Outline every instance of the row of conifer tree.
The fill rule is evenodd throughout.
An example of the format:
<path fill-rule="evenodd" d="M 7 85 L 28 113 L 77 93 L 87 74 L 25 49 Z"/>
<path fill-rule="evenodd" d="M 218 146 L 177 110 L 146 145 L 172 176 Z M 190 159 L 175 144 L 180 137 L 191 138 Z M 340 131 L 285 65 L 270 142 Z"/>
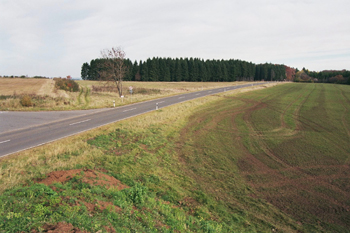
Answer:
<path fill-rule="evenodd" d="M 262 64 L 255 64 L 251 62 L 229 59 L 231 60 L 206 60 L 195 58 L 160 58 L 150 58 L 145 61 L 133 62 L 128 59 L 124 61 L 127 68 L 127 72 L 124 78 L 125 81 L 168 81 L 177 82 L 181 81 L 196 82 L 221 82 L 244 81 L 262 80 L 269 81 L 281 81 L 286 79 L 286 71 L 284 65 L 277 65 L 268 63 Z M 81 74 L 82 79 L 87 80 L 100 80 L 102 71 L 104 59 L 95 59 L 82 65 Z"/>

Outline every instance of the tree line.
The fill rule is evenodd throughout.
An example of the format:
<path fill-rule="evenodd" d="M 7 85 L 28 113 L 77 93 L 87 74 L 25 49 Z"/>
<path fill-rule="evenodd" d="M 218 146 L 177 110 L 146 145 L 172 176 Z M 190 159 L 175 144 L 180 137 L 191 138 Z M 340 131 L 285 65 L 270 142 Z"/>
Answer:
<path fill-rule="evenodd" d="M 283 65 L 277 65 L 268 63 L 262 64 L 255 64 L 251 62 L 229 59 L 231 60 L 206 60 L 195 58 L 161 58 L 156 57 L 152 58 L 149 58 L 145 61 L 133 62 L 128 59 L 124 59 L 124 63 L 127 68 L 123 81 L 154 81 L 177 82 L 183 81 L 192 82 L 223 82 L 264 80 L 281 81 L 286 79 L 286 67 Z M 89 63 L 85 63 L 82 65 L 81 74 L 82 79 L 87 80 L 101 80 L 104 71 L 106 58 L 92 59 Z"/>
<path fill-rule="evenodd" d="M 327 70 L 319 72 L 312 71 L 306 70 L 308 69 L 303 68 L 303 70 L 309 77 L 313 78 L 315 82 L 330 83 L 349 84 L 350 86 L 350 71 L 346 70 Z"/>

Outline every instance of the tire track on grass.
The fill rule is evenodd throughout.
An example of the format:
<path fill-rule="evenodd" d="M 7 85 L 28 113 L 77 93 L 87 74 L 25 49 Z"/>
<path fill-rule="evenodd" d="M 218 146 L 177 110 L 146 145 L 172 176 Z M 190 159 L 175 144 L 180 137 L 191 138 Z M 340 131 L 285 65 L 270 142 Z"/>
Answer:
<path fill-rule="evenodd" d="M 350 143 L 350 129 L 346 121 L 346 116 L 348 115 L 349 109 L 346 104 L 342 101 L 341 103 L 344 109 L 344 111 L 342 115 L 342 123 L 344 127 L 345 131 L 346 130 L 348 136 L 348 140 Z M 350 105 L 350 101 L 348 97 L 344 94 L 344 92 L 340 87 L 336 86 L 335 87 L 339 90 L 340 90 L 342 96 L 347 103 L 349 105 Z"/>
<path fill-rule="evenodd" d="M 89 107 L 88 106 L 90 102 L 90 100 L 89 95 L 91 91 L 90 90 L 88 87 L 86 87 L 86 91 L 84 95 L 85 105 L 85 107 Z"/>
<path fill-rule="evenodd" d="M 337 206 L 342 209 L 349 210 L 350 207 L 343 202 L 341 203 L 336 199 L 329 195 L 318 192 L 312 189 L 317 185 L 321 185 L 324 187 L 329 188 L 333 192 L 341 194 L 344 198 L 349 196 L 349 194 L 338 187 L 330 183 L 329 176 L 322 177 L 313 175 L 303 169 L 299 167 L 295 167 L 283 162 L 281 163 L 279 158 L 271 152 L 268 147 L 261 139 L 261 137 L 257 137 L 259 133 L 259 131 L 254 130 L 254 126 L 250 123 L 251 121 L 251 115 L 254 111 L 262 109 L 258 106 L 263 107 L 263 105 L 258 103 L 247 111 L 249 112 L 245 114 L 245 122 L 249 127 L 256 135 L 252 134 L 252 135 L 266 154 L 271 158 L 280 163 L 281 165 L 286 166 L 285 169 L 280 169 L 277 171 L 269 167 L 263 162 L 258 159 L 254 156 L 250 154 L 250 162 L 253 166 L 257 166 L 265 170 L 264 172 L 251 172 L 245 173 L 246 177 L 250 175 L 254 175 L 265 174 L 275 177 L 274 179 L 267 183 L 265 182 L 259 184 L 251 180 L 250 182 L 256 190 L 260 188 L 282 187 L 288 185 L 288 184 L 310 193 L 314 196 L 330 202 L 337 208 Z M 289 178 L 280 173 L 279 171 L 285 171 L 287 170 L 294 171 L 298 174 L 303 176 L 299 179 L 295 179 Z M 316 86 L 310 91 L 306 97 L 295 111 L 296 118 L 302 117 L 300 115 L 300 109 L 310 97 L 315 90 Z M 337 174 L 333 177 L 347 178 L 347 176 L 342 176 L 341 174 Z M 262 194 L 271 201 L 271 193 L 269 193 L 269 199 L 264 192 Z M 309 184 L 305 185 L 305 181 L 311 182 L 312 185 Z M 338 211 L 332 208 L 332 210 L 326 213 Z M 281 194 L 275 194 L 279 197 Z M 300 131 L 300 124 L 298 128 Z M 277 206 L 281 206 L 277 204 Z"/>
<path fill-rule="evenodd" d="M 314 86 L 313 90 L 309 93 L 302 103 L 299 106 L 293 114 L 293 117 L 298 124 L 296 126 L 298 131 L 300 132 L 307 131 L 307 128 L 311 129 L 312 131 L 326 134 L 328 135 L 319 135 L 326 141 L 327 141 L 332 144 L 343 153 L 350 153 L 342 146 L 345 144 L 338 140 L 334 139 L 333 134 L 328 128 L 320 123 L 314 121 L 313 118 L 309 119 L 304 116 L 303 117 L 300 113 L 302 107 L 310 97 L 312 93 L 316 90 L 316 86 L 321 86 L 320 84 L 313 84 Z M 270 108 L 271 108 L 278 112 L 282 112 L 275 107 L 270 106 Z M 321 88 L 324 89 L 324 86 Z"/>
<path fill-rule="evenodd" d="M 243 116 L 243 119 L 250 132 L 249 135 L 253 137 L 258 144 L 258 146 L 253 146 L 258 150 L 256 151 L 262 150 L 269 158 L 278 163 L 284 167 L 289 167 L 290 165 L 285 162 L 280 158 L 272 153 L 272 152 L 268 147 L 264 141 L 263 143 L 263 132 L 260 131 L 255 129 L 254 124 L 253 124 L 251 119 L 252 113 L 261 109 L 266 108 L 267 106 L 271 106 L 266 103 L 268 99 L 275 99 L 279 97 L 277 96 L 282 96 L 289 92 L 290 90 L 295 89 L 297 89 L 293 86 L 286 90 L 281 90 L 280 92 L 273 94 L 267 96 L 263 98 L 258 102 L 250 108 L 248 108 L 245 112 Z"/>
<path fill-rule="evenodd" d="M 301 131 L 303 129 L 307 130 L 307 127 L 311 129 L 315 132 L 321 133 L 319 136 L 323 138 L 323 139 L 331 144 L 338 149 L 344 154 L 348 154 L 349 152 L 344 147 L 344 142 L 341 142 L 338 137 L 338 139 L 335 138 L 333 132 L 327 128 L 329 126 L 325 126 L 320 123 L 314 121 L 316 120 L 311 120 L 314 118 L 309 119 L 304 116 L 300 116 L 300 109 L 298 113 L 300 119 L 300 123 L 301 123 L 300 127 Z M 324 89 L 325 91 L 325 86 L 320 84 L 314 84 L 314 91 L 316 86 L 321 86 L 323 91 Z M 321 101 L 322 104 L 326 101 Z"/>
<path fill-rule="evenodd" d="M 256 168 L 260 168 L 258 172 L 242 172 L 247 177 L 245 178 L 249 180 L 248 176 L 254 174 L 258 175 L 263 173 L 275 177 L 275 179 L 271 181 L 273 182 L 263 183 L 260 185 L 253 181 L 248 182 L 256 189 L 260 189 L 258 187 L 269 188 L 274 185 L 277 187 L 282 187 L 286 185 L 290 184 L 303 190 L 308 192 L 316 197 L 324 198 L 324 200 L 328 200 L 335 206 L 341 207 L 341 209 L 349 210 L 349 206 L 342 203 L 340 205 L 338 200 L 329 196 L 329 195 L 320 193 L 313 190 L 311 188 L 310 185 L 304 185 L 299 181 L 305 181 L 306 180 L 315 184 L 319 184 L 330 189 L 331 190 L 344 196 L 347 196 L 347 192 L 344 192 L 343 190 L 332 184 L 327 180 L 321 179 L 320 181 L 320 177 L 312 175 L 307 172 L 299 167 L 294 167 L 282 162 L 281 164 L 286 166 L 286 168 L 282 170 L 291 170 L 296 172 L 303 177 L 298 180 L 293 179 L 285 176 L 280 173 L 281 170 L 272 169 L 259 159 L 258 159 L 247 151 L 246 155 L 248 159 L 250 164 Z M 295 109 L 296 121 L 300 116 L 300 109 L 310 97 L 315 90 L 315 85 L 314 88 L 310 91 L 302 102 L 296 110 Z M 245 123 L 249 122 L 246 116 L 250 117 L 252 112 L 265 107 L 260 103 L 256 103 L 253 107 L 247 108 L 250 114 L 246 114 Z M 267 149 L 263 151 L 268 154 L 271 158 L 276 159 L 277 157 L 277 162 L 281 161 L 278 157 L 273 154 L 266 145 Z M 257 140 L 260 131 L 254 130 L 253 124 L 249 126 L 252 133 Z M 296 124 L 297 130 L 300 130 L 300 124 Z M 265 198 L 272 200 L 264 194 Z M 259 140 L 260 146 L 263 141 Z M 347 176 L 338 176 L 342 178 Z M 276 205 L 283 209 L 280 205 Z M 266 172 L 261 172 L 262 169 Z M 335 209 L 331 212 L 337 211 Z"/>
<path fill-rule="evenodd" d="M 205 117 L 203 114 L 197 114 L 190 118 L 189 123 L 182 129 L 180 134 L 182 139 L 182 143 L 177 143 L 177 149 L 179 156 L 179 160 L 182 165 L 184 173 L 196 180 L 198 180 L 202 183 L 205 182 L 209 192 L 219 198 L 221 201 L 229 203 L 229 205 L 232 209 L 232 206 L 237 207 L 243 210 L 248 208 L 247 204 L 241 203 L 237 197 L 232 195 L 228 192 L 222 192 L 222 189 L 216 185 L 215 179 L 211 178 L 206 181 L 207 177 L 203 177 L 192 169 L 193 163 L 193 158 L 186 153 L 184 149 L 185 144 L 184 141 L 187 141 L 191 138 L 200 138 L 200 135 L 204 135 L 211 131 L 216 131 L 220 126 L 220 122 L 227 118 L 233 120 L 230 125 L 234 126 L 234 119 L 237 115 L 245 111 L 246 108 L 251 107 L 251 105 L 247 106 L 242 100 L 242 104 L 234 106 L 234 109 L 229 108 L 229 110 L 220 111 L 218 112 L 216 108 L 209 109 L 209 116 Z M 267 219 L 263 215 L 252 213 L 252 216 L 263 221 L 269 222 L 272 219 Z M 235 160 L 231 158 L 231 154 L 227 153 L 230 158 L 227 162 L 232 164 L 232 166 L 235 166 Z M 225 136 L 231 138 L 235 141 L 235 137 L 237 130 L 232 133 Z M 230 140 L 226 141 L 223 141 L 217 138 L 219 143 L 222 143 L 223 146 L 230 142 Z M 205 147 L 202 146 L 198 147 L 201 150 L 205 151 Z M 223 170 L 214 171 L 218 173 L 223 173 Z M 196 127 L 197 125 L 201 125 L 201 127 Z M 209 117 L 210 121 L 207 121 L 208 117 Z M 252 104 L 255 101 L 251 101 Z M 212 124 L 213 121 L 216 124 Z M 276 223 L 277 226 L 280 225 Z M 236 99 L 235 97 L 232 99 Z"/>

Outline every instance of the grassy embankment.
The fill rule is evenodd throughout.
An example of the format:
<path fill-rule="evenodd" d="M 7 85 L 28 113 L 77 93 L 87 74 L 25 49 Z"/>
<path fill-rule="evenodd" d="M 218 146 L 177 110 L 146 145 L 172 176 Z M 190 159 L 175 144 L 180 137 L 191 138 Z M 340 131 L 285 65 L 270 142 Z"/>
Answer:
<path fill-rule="evenodd" d="M 123 91 L 124 99 L 119 98 L 115 88 L 104 90 L 101 88 L 107 84 L 96 81 L 76 81 L 80 87 L 80 92 L 68 92 L 56 89 L 54 80 L 48 79 L 34 79 L 12 78 L 0 78 L 0 111 L 12 110 L 21 111 L 63 110 L 91 109 L 96 108 L 107 108 L 113 106 L 113 99 L 117 107 L 118 106 L 168 96 L 183 93 L 197 91 L 204 89 L 209 89 L 213 88 L 244 84 L 246 82 L 228 82 L 224 83 L 218 82 L 206 83 L 172 82 L 123 82 Z M 29 107 L 21 105 L 21 98 L 25 95 L 29 95 L 33 104 Z M 132 85 L 134 93 L 130 95 L 128 87 Z"/>
<path fill-rule="evenodd" d="M 273 231 L 296 232 L 345 232 L 350 226 L 349 216 L 350 204 L 349 172 L 350 122 L 349 112 L 350 88 L 346 86 L 315 84 L 289 84 L 243 94 L 228 92 L 187 102 L 117 123 L 12 156 L 1 161 L 1 190 L 12 187 L 1 194 L 0 228 L 22 230 L 58 228 L 63 221 L 75 227 L 92 232 L 100 230 L 107 231 L 127 232 L 131 229 L 142 232 L 166 231 L 195 232 L 269 232 Z M 39 184 L 35 181 L 46 182 L 48 171 L 65 170 L 82 168 L 64 183 Z M 129 187 L 121 187 L 110 181 L 116 178 Z M 103 181 L 107 183 L 105 187 L 96 185 Z M 88 176 L 92 171 L 99 178 Z M 19 185 L 27 178 L 26 185 Z"/>

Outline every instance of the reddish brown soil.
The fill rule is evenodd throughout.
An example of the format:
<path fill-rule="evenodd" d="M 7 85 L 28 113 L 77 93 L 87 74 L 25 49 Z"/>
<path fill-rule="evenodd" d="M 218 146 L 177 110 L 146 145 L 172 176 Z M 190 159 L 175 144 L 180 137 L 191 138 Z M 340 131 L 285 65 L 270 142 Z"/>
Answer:
<path fill-rule="evenodd" d="M 86 169 L 88 170 L 78 169 L 74 169 L 76 170 L 58 171 L 52 172 L 48 174 L 46 178 L 37 182 L 47 185 L 51 185 L 58 182 L 63 183 L 68 181 L 77 176 L 81 176 L 81 181 L 88 184 L 93 185 L 105 186 L 105 187 L 110 188 L 114 187 L 120 190 L 127 188 L 129 188 L 113 177 L 94 170 Z M 92 203 L 89 203 L 79 198 L 79 201 L 71 205 L 76 205 L 80 206 L 82 202 L 87 208 L 90 213 L 97 211 L 102 211 L 108 208 L 110 208 L 116 212 L 120 212 L 122 209 L 111 202 L 96 200 Z M 66 232 L 83 233 L 87 232 L 74 227 L 72 224 L 63 222 L 61 222 L 54 225 L 50 224 L 45 224 L 43 227 L 45 232 L 60 233 Z M 104 228 L 107 232 L 116 233 L 115 228 L 111 227 L 104 226 Z M 63 197 L 63 199 L 69 199 L 69 197 Z M 57 189 L 54 186 L 53 189 Z M 33 232 L 38 232 L 34 230 Z"/>
<path fill-rule="evenodd" d="M 113 227 L 109 227 L 105 226 L 103 227 L 107 232 L 112 233 L 116 233 L 116 231 Z"/>
<path fill-rule="evenodd" d="M 54 225 L 48 224 L 46 224 L 42 227 L 44 228 L 44 232 L 53 233 L 88 233 L 87 231 L 83 231 L 75 227 L 70 223 L 62 222 L 61 222 Z M 36 229 L 35 231 L 34 229 L 33 233 L 37 233 Z"/>
<path fill-rule="evenodd" d="M 84 201 L 82 201 L 87 208 L 89 212 L 93 212 L 98 209 L 99 210 L 101 211 L 108 208 L 109 207 L 115 210 L 115 212 L 120 212 L 123 210 L 120 207 L 116 206 L 111 202 L 107 202 L 101 201 L 98 200 L 96 204 L 90 203 L 88 203 Z"/>
<path fill-rule="evenodd" d="M 119 190 L 121 190 L 129 187 L 125 185 L 120 182 L 120 181 L 113 177 L 93 170 L 87 169 L 88 170 L 78 169 L 74 169 L 76 170 L 56 171 L 52 172 L 48 174 L 46 178 L 38 182 L 43 184 L 50 185 L 54 183 L 64 183 L 76 176 L 81 176 L 81 175 L 83 171 L 82 182 L 92 185 L 107 186 L 105 187 L 109 188 L 113 187 Z"/>

